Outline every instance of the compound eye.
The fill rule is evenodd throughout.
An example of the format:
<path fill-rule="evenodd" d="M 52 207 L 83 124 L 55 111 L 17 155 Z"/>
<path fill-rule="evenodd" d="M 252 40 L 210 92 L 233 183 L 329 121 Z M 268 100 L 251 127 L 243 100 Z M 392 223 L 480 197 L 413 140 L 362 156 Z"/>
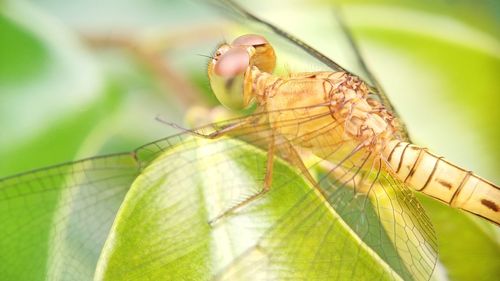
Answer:
<path fill-rule="evenodd" d="M 266 44 L 269 42 L 262 36 L 253 34 L 247 34 L 239 37 L 234 40 L 231 44 L 231 45 L 236 46 L 256 46 Z"/>
<path fill-rule="evenodd" d="M 214 66 L 214 74 L 222 77 L 229 78 L 234 77 L 245 72 L 249 65 L 250 58 L 248 53 L 245 48 L 238 47 L 234 47 L 221 54 Z"/>
<path fill-rule="evenodd" d="M 273 48 L 269 42 L 262 36 L 254 34 L 246 34 L 248 35 L 243 35 L 235 39 L 231 44 L 232 47 L 247 48 L 247 50 L 251 56 L 250 61 L 251 65 L 256 66 L 260 70 L 264 72 L 272 73 L 275 67 L 276 63 L 276 57 Z"/>

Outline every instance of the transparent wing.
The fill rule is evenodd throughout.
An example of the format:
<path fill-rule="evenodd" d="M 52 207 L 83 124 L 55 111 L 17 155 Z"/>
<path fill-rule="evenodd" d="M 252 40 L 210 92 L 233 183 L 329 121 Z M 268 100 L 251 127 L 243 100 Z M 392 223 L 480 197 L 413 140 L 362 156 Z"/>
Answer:
<path fill-rule="evenodd" d="M 131 154 L 121 154 L 83 160 L 38 170 L 0 180 L 0 274 L 3 280 L 42 280 L 45 276 L 52 280 L 90 280 L 102 247 L 118 209 L 131 184 L 139 172 L 139 167 Z"/>
<path fill-rule="evenodd" d="M 335 71 L 343 71 L 355 76 L 360 76 L 342 66 L 331 58 L 295 36 L 272 23 L 260 17 L 249 11 L 235 1 L 229 0 L 217 0 L 216 3 L 219 9 L 226 11 L 226 14 L 235 16 L 236 20 L 254 22 L 263 26 L 310 55 L 310 57 L 304 57 L 303 60 L 317 60 Z M 409 134 L 401 118 L 385 92 L 382 86 L 373 74 L 364 60 L 356 43 L 352 35 L 344 21 L 339 7 L 332 4 L 331 11 L 331 16 L 339 26 L 340 32 L 339 37 L 331 44 L 339 44 L 339 41 L 343 40 L 347 41 L 347 45 L 351 50 L 351 52 L 355 59 L 360 71 L 365 74 L 365 81 L 369 86 L 371 90 L 371 94 L 378 100 L 391 112 L 400 119 L 400 130 L 401 138 L 406 141 L 410 140 Z M 285 52 L 279 52 L 280 54 Z"/>
<path fill-rule="evenodd" d="M 184 134 L 149 144 L 136 151 L 138 159 L 148 165 L 130 192 L 124 204 L 132 207 L 123 209 L 112 235 L 111 254 L 102 259 L 102 266 L 106 265 L 106 276 L 122 279 L 132 276 L 153 279 L 168 275 L 171 279 L 212 280 L 362 280 L 382 279 L 429 280 L 436 261 L 436 247 L 433 229 L 425 213 L 411 193 L 403 184 L 388 173 L 383 161 L 352 141 L 342 138 L 341 124 L 336 123 L 325 111 L 328 107 L 321 106 L 275 111 L 216 124 L 193 131 L 193 134 L 209 135 L 212 131 L 240 125 L 229 133 L 231 138 L 222 137 L 210 140 Z M 262 191 L 267 171 L 267 148 L 272 139 L 274 135 L 275 151 L 281 158 L 274 162 L 272 186 L 269 192 L 229 214 L 224 212 Z M 329 161 L 314 159 L 303 164 L 304 170 L 297 166 L 297 158 L 292 149 L 297 146 L 308 147 Z M 269 121 L 278 117 L 289 116 L 274 124 L 285 132 L 295 131 L 305 133 L 285 136 L 269 128 Z M 306 173 L 310 173 L 318 180 L 314 183 L 308 183 Z M 212 224 L 207 223 L 222 214 L 226 215 Z M 305 109 L 313 114 L 301 118 Z M 299 128 L 314 127 L 314 130 L 304 131 Z M 291 162 L 296 168 L 291 168 L 286 162 Z"/>
<path fill-rule="evenodd" d="M 358 63 L 366 74 L 368 78 L 373 84 L 371 88 L 371 93 L 376 96 L 381 103 L 400 120 L 400 128 L 401 138 L 408 142 L 411 142 L 410 135 L 405 125 L 396 109 L 392 104 L 381 84 L 369 68 L 362 56 L 358 46 L 351 33 L 347 26 L 346 26 L 339 8 L 335 8 L 335 17 L 337 20 L 341 29 L 348 41 L 358 61 Z"/>
<path fill-rule="evenodd" d="M 302 197 L 279 222 L 263 235 L 255 245 L 237 259 L 219 276 L 221 280 L 252 280 L 252 276 L 266 276 L 262 280 L 429 280 L 436 262 L 436 245 L 432 236 L 432 229 L 419 206 L 415 205 L 413 196 L 392 178 L 381 173 L 378 179 L 372 182 L 372 187 L 368 194 L 357 193 L 342 184 L 328 187 L 330 192 L 326 199 L 331 205 L 326 204 L 311 193 Z M 258 263 L 254 260 L 257 252 L 261 257 Z M 321 239 L 319 243 L 309 239 Z"/>
<path fill-rule="evenodd" d="M 298 38 L 289 33 L 275 25 L 262 19 L 259 17 L 248 11 L 241 6 L 235 2 L 230 0 L 218 0 L 219 8 L 230 12 L 231 13 L 258 23 L 263 25 L 270 29 L 277 34 L 281 36 L 287 40 L 312 56 L 327 66 L 336 71 L 348 71 L 337 63 L 309 45 Z"/>
<path fill-rule="evenodd" d="M 226 137 L 209 140 L 186 133 L 167 138 L 144 146 L 132 153 L 83 160 L 0 180 L 1 248 L 1 274 L 14 280 L 24 279 L 37 280 L 42 276 L 52 279 L 88 280 L 94 275 L 95 265 L 100 276 L 120 278 L 159 279 L 167 276 L 172 280 L 186 279 L 195 280 L 333 280 L 365 278 L 428 280 L 436 259 L 434 234 L 427 217 L 411 193 L 398 181 L 386 172 L 382 162 L 350 140 L 342 139 L 341 126 L 325 113 L 326 106 L 294 109 L 258 114 L 198 129 L 193 133 L 202 134 L 241 124 Z M 273 167 L 271 190 L 259 198 L 224 216 L 214 224 L 208 223 L 215 217 L 262 190 L 266 173 L 270 136 L 274 136 L 276 157 Z M 308 147 L 326 159 L 302 162 L 293 147 Z M 270 129 L 268 121 L 280 119 L 276 126 L 305 133 L 280 137 L 280 133 Z M 311 176 L 318 180 L 314 184 L 306 180 Z M 309 127 L 315 130 L 303 131 L 299 127 Z M 304 117 L 304 110 L 311 113 L 308 117 Z"/>

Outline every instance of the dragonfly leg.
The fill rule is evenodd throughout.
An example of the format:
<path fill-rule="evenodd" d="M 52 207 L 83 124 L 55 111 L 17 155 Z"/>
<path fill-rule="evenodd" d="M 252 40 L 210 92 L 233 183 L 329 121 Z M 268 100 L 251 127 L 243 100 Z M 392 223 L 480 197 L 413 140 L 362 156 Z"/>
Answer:
<path fill-rule="evenodd" d="M 283 143 L 283 148 L 280 143 L 280 146 L 279 151 L 280 149 L 279 155 L 294 166 L 298 168 L 304 177 L 314 186 L 317 184 L 316 180 L 313 178 L 308 169 L 303 162 L 301 157 L 298 152 L 293 146 L 290 142 L 285 140 L 285 141 L 281 142 Z"/>
<path fill-rule="evenodd" d="M 209 134 L 203 136 L 210 139 L 215 139 L 231 132 L 237 129 L 243 127 L 241 126 L 246 125 L 247 122 L 241 122 L 233 124 L 219 130 L 217 130 Z"/>
<path fill-rule="evenodd" d="M 274 134 L 272 134 L 271 139 L 269 143 L 267 154 L 267 158 L 265 175 L 262 188 L 259 192 L 254 194 L 235 205 L 226 210 L 219 215 L 212 219 L 208 223 L 213 226 L 216 223 L 222 218 L 232 214 L 237 210 L 247 205 L 256 200 L 265 194 L 271 189 L 274 158 L 276 145 L 275 144 Z"/>

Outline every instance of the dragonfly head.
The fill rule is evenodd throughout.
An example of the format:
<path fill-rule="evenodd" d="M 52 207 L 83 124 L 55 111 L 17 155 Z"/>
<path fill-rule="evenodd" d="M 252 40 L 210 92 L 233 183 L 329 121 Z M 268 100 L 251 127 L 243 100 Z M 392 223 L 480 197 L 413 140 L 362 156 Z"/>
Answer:
<path fill-rule="evenodd" d="M 276 62 L 274 50 L 268 41 L 263 37 L 259 35 L 248 34 L 239 37 L 229 44 L 225 43 L 220 45 L 216 51 L 208 66 L 208 73 L 212 90 L 223 105 L 233 110 L 240 110 L 248 107 L 254 98 L 253 93 L 253 79 L 251 72 L 253 66 L 257 67 L 260 71 L 271 73 L 274 69 Z"/>

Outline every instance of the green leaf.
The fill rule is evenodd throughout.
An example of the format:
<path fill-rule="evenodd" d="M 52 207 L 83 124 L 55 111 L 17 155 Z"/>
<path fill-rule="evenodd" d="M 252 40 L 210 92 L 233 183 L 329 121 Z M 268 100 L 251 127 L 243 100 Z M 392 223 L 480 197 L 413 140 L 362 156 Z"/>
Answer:
<path fill-rule="evenodd" d="M 68 160 L 73 158 L 82 141 L 83 136 L 88 133 L 96 115 L 95 102 L 103 102 L 108 107 L 113 103 L 106 103 L 108 97 L 99 95 L 102 87 L 100 74 L 94 60 L 82 47 L 75 36 L 51 17 L 25 1 L 2 1 L 0 12 L 0 40 L 2 44 L 0 51 L 1 55 L 0 78 L 0 126 L 2 130 L 0 141 L 0 174 L 5 175 L 35 167 Z M 60 150 L 48 149 L 49 144 L 59 143 Z"/>
<path fill-rule="evenodd" d="M 2 42 L 0 45 L 0 61 L 3 61 L 0 65 L 0 83 L 22 82 L 28 80 L 30 76 L 35 75 L 44 70 L 44 66 L 46 66 L 48 56 L 46 47 L 29 33 L 0 14 L 0 34 Z"/>
<path fill-rule="evenodd" d="M 452 280 L 495 280 L 500 274 L 500 241 L 498 237 L 498 226 L 459 210 L 451 208 L 439 202 L 423 196 L 418 196 L 434 224 L 439 243 L 440 255 L 440 260 L 448 277 Z M 438 267 L 437 271 L 444 270 Z"/>
<path fill-rule="evenodd" d="M 94 272 L 97 260 L 118 208 L 131 184 L 138 172 L 137 164 L 130 154 L 124 154 L 97 158 L 57 166 L 32 172 L 17 176 L 0 180 L 0 220 L 2 224 L 0 239 L 0 271 L 3 280 L 45 280 L 46 275 L 55 280 L 90 280 Z"/>
<path fill-rule="evenodd" d="M 295 170 L 281 161 L 275 161 L 271 190 L 263 196 L 245 205 L 211 224 L 207 223 L 260 190 L 267 156 L 263 151 L 240 141 L 232 139 L 209 141 L 193 137 L 164 152 L 149 165 L 134 182 L 121 207 L 101 255 L 96 273 L 96 280 L 121 280 L 131 278 L 137 280 L 210 280 L 215 276 L 221 280 L 260 280 L 265 277 L 316 280 L 325 280 L 333 277 L 372 280 L 398 279 L 397 275 L 353 230 L 324 200 L 322 196 L 299 176 Z"/>

